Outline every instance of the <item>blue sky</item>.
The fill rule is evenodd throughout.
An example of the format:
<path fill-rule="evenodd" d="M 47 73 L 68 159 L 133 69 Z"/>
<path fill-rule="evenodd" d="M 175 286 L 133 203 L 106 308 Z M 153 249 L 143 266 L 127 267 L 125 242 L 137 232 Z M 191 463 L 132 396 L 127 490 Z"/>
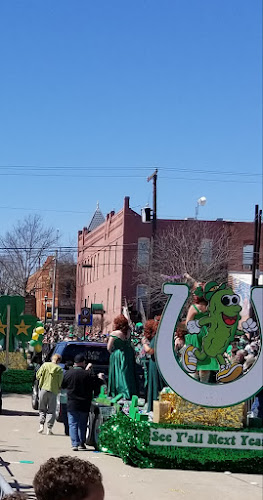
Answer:
<path fill-rule="evenodd" d="M 207 206 L 200 208 L 200 217 L 211 219 L 221 217 L 234 220 L 253 220 L 255 202 L 262 203 L 262 67 L 262 9 L 260 0 L 125 0 L 55 0 L 2 0 L 0 4 L 0 61 L 1 65 L 0 124 L 1 232 L 7 230 L 18 219 L 31 212 L 42 214 L 46 223 L 59 229 L 65 243 L 76 242 L 77 230 L 88 224 L 98 200 L 104 214 L 122 207 L 125 194 L 131 197 L 131 206 L 138 210 L 152 199 L 152 185 L 145 180 L 158 166 L 158 217 L 182 218 L 193 216 L 197 197 L 207 196 Z"/>

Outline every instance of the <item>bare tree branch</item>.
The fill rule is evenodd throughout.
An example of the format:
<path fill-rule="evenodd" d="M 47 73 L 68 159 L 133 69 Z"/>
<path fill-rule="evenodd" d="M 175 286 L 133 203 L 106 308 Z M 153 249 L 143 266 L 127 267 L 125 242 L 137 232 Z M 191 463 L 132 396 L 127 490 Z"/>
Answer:
<path fill-rule="evenodd" d="M 134 274 L 136 283 L 141 283 L 147 285 L 152 310 L 156 310 L 162 306 L 166 300 L 166 296 L 162 295 L 162 284 L 166 281 L 185 281 L 192 285 L 194 281 L 203 282 L 211 280 L 222 281 L 227 280 L 227 271 L 229 259 L 229 241 L 230 235 L 228 226 L 224 224 L 211 223 L 206 221 L 178 221 L 179 224 L 171 226 L 161 234 L 157 235 L 154 242 L 150 267 L 144 267 L 138 268 L 137 261 L 134 265 Z"/>
<path fill-rule="evenodd" d="M 2 290 L 6 293 L 24 295 L 26 294 L 27 283 L 30 275 L 34 273 L 37 269 L 41 267 L 51 246 L 55 244 L 56 238 L 53 228 L 44 227 L 41 216 L 37 215 L 29 215 L 15 225 L 12 230 L 7 232 L 4 237 L 0 237 L 0 245 L 1 249 L 0 258 L 0 285 Z"/>

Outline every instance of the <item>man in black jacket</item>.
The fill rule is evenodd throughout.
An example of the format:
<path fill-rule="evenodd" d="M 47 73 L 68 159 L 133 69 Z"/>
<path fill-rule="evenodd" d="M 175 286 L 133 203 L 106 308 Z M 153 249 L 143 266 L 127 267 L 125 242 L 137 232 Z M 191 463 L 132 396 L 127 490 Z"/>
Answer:
<path fill-rule="evenodd" d="M 97 376 L 91 375 L 90 370 L 85 370 L 85 359 L 83 355 L 77 354 L 74 360 L 74 367 L 65 373 L 61 387 L 67 389 L 67 395 L 68 399 L 67 406 L 69 430 L 73 451 L 78 451 L 78 449 L 86 449 L 85 443 L 86 439 L 86 432 L 89 412 L 93 395 L 98 395 L 100 390 L 100 386 L 104 384 L 104 378 L 102 372 Z"/>

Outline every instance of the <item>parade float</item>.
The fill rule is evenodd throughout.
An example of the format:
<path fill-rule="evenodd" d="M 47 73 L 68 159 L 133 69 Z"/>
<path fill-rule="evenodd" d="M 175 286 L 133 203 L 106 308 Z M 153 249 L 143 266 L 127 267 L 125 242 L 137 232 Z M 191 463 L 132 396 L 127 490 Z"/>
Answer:
<path fill-rule="evenodd" d="M 251 291 L 251 303 L 253 307 L 254 316 L 243 323 L 240 330 L 240 310 L 239 298 L 228 285 L 211 282 L 206 285 L 205 291 L 208 302 L 208 315 L 198 321 L 192 321 L 187 326 L 190 335 L 196 335 L 205 327 L 201 349 L 189 344 L 184 348 L 180 363 L 174 352 L 174 332 L 179 321 L 181 312 L 189 297 L 189 290 L 186 284 L 165 283 L 162 290 L 168 297 L 158 329 L 155 348 L 155 356 L 159 370 L 168 387 L 160 393 L 158 401 L 154 402 L 153 418 L 151 422 L 138 405 L 138 397 L 133 397 L 128 414 L 121 411 L 107 420 L 100 428 L 99 439 L 100 450 L 120 457 L 125 463 L 142 468 L 192 469 L 252 473 L 261 473 L 263 464 L 263 429 L 259 419 L 253 419 L 260 427 L 249 426 L 246 416 L 246 402 L 262 389 L 262 346 L 255 363 L 245 375 L 239 363 L 227 364 L 223 355 L 228 347 L 238 335 L 258 333 L 262 336 L 263 312 L 263 287 L 254 287 Z M 215 384 L 202 383 L 191 376 L 196 370 L 198 361 L 208 358 L 215 358 L 219 364 Z"/>
<path fill-rule="evenodd" d="M 24 314 L 25 308 L 25 299 L 20 296 L 0 296 L 0 344 L 1 348 L 0 355 L 0 362 L 8 368 L 2 377 L 2 387 L 4 392 L 23 393 L 30 393 L 32 390 L 32 385 L 34 377 L 34 371 L 28 369 L 28 365 L 25 351 L 29 344 L 34 352 L 41 352 L 44 331 L 43 324 L 38 320 L 36 316 L 29 314 Z"/>

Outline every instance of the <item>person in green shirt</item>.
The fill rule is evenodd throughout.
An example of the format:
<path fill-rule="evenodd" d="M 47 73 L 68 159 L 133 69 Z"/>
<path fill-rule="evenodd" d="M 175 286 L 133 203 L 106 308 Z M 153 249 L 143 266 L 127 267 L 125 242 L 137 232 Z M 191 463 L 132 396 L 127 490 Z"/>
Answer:
<path fill-rule="evenodd" d="M 60 390 L 63 378 L 63 371 L 59 364 L 62 358 L 59 354 L 54 354 L 51 361 L 44 363 L 37 372 L 36 377 L 39 381 L 39 407 L 40 423 L 39 434 L 43 433 L 46 420 L 47 420 L 47 435 L 53 435 L 52 429 L 55 421 L 56 408 L 57 396 Z"/>

